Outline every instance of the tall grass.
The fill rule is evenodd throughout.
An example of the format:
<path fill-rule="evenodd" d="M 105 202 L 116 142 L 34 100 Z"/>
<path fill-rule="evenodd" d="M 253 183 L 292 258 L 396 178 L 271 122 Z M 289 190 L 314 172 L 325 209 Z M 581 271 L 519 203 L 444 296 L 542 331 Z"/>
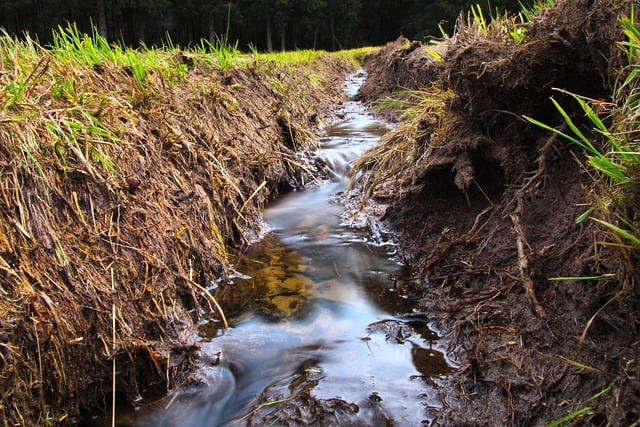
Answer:
<path fill-rule="evenodd" d="M 186 71 L 182 65 L 173 58 L 171 54 L 177 52 L 177 48 L 168 36 L 164 40 L 162 48 L 158 49 L 149 48 L 143 44 L 140 48 L 135 49 L 116 43 L 110 43 L 93 28 L 91 34 L 81 33 L 75 24 L 70 23 L 65 26 L 59 26 L 53 34 L 53 39 L 50 50 L 55 57 L 61 60 L 78 65 L 98 66 L 105 63 L 118 65 L 129 68 L 140 85 L 143 85 L 146 78 L 152 70 L 158 71 L 170 77 L 184 76 Z M 236 66 L 240 60 L 242 55 L 238 48 L 237 43 L 233 44 L 224 36 L 216 39 L 215 44 L 203 39 L 193 47 L 183 51 L 195 63 L 204 63 L 215 66 L 221 71 L 227 70 Z"/>
<path fill-rule="evenodd" d="M 237 46 L 237 42 L 233 44 L 230 43 L 224 38 L 216 38 L 215 42 L 213 43 L 203 38 L 191 51 L 198 53 L 209 63 L 216 66 L 220 71 L 224 71 L 234 67 L 240 63 L 240 58 L 242 54 Z"/>
<path fill-rule="evenodd" d="M 520 12 L 516 14 L 502 12 L 497 9 L 484 12 L 480 4 L 471 5 L 470 9 L 466 16 L 466 20 L 463 20 L 464 16 L 460 18 L 459 25 L 465 25 L 474 29 L 481 36 L 500 34 L 506 39 L 511 39 L 523 43 L 526 38 L 526 24 L 530 22 L 534 16 L 544 9 L 553 7 L 557 0 L 535 0 L 531 6 L 526 5 L 519 0 Z M 441 33 L 444 39 L 448 38 L 441 27 Z"/>
<path fill-rule="evenodd" d="M 526 37 L 526 26 L 531 20 L 536 13 L 545 8 L 552 7 L 556 0 L 538 0 L 531 6 L 526 6 L 520 2 L 521 11 L 517 14 L 509 13 L 497 10 L 492 10 L 484 11 L 480 4 L 471 5 L 469 12 L 465 15 L 461 15 L 458 21 L 458 34 L 460 29 L 464 27 L 466 33 L 475 34 L 480 37 L 501 37 L 506 41 L 511 39 L 524 44 Z M 442 29 L 441 30 L 444 39 L 448 38 Z"/>
<path fill-rule="evenodd" d="M 520 14 L 524 22 L 528 22 L 537 14 L 541 11 L 545 9 L 550 8 L 554 6 L 557 0 L 535 0 L 531 6 L 527 6 L 520 0 L 518 2 L 521 10 Z"/>

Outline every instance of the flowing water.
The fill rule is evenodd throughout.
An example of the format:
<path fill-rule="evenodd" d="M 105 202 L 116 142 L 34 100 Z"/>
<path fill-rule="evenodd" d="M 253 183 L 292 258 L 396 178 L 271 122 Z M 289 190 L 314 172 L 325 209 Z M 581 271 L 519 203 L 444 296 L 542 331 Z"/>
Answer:
<path fill-rule="evenodd" d="M 444 345 L 425 317 L 413 312 L 414 302 L 401 291 L 406 269 L 396 256 L 393 244 L 366 231 L 350 227 L 342 218 L 344 207 L 336 195 L 344 190 L 350 164 L 389 129 L 357 102 L 347 102 L 343 112 L 343 120 L 326 128 L 316 155 L 331 165 L 333 177 L 320 185 L 281 197 L 263 212 L 269 230 L 234 267 L 238 272 L 232 284 L 216 292 L 232 324 L 228 330 L 220 330 L 214 320 L 200 324 L 201 356 L 205 362 L 197 374 L 201 385 L 176 392 L 148 408 L 141 404 L 133 425 L 199 426 L 308 424 L 312 419 L 320 425 L 354 424 L 365 425 L 419 425 L 428 419 L 429 408 L 438 408 L 438 402 L 433 391 L 439 378 L 452 370 L 443 353 Z M 362 73 L 347 80 L 346 92 L 353 96 L 364 78 Z"/>

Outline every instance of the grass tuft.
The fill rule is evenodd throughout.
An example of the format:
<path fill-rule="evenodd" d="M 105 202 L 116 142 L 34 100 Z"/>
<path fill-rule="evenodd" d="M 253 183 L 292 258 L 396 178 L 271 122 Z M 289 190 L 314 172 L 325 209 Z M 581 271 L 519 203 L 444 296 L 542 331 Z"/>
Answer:
<path fill-rule="evenodd" d="M 370 198 L 376 188 L 387 181 L 398 182 L 401 191 L 412 183 L 420 175 L 417 171 L 424 170 L 432 159 L 431 155 L 441 142 L 448 125 L 446 114 L 448 104 L 454 94 L 450 91 L 444 91 L 435 86 L 419 90 L 404 90 L 401 94 L 382 101 L 378 106 L 382 108 L 391 108 L 403 112 L 408 117 L 400 125 L 383 136 L 378 144 L 355 161 L 350 187 L 354 185 L 356 181 L 363 186 L 364 200 Z"/>

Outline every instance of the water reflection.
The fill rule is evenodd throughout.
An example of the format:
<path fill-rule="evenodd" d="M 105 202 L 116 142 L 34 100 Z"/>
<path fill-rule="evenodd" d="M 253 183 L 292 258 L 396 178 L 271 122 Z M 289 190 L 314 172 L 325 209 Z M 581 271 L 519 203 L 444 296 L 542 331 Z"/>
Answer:
<path fill-rule="evenodd" d="M 248 250 L 236 265 L 236 269 L 242 272 L 244 278 L 237 278 L 232 286 L 220 291 L 217 296 L 222 305 L 226 307 L 227 316 L 238 317 L 245 313 L 251 314 L 260 313 L 265 317 L 274 320 L 291 317 L 308 309 L 312 294 L 313 282 L 305 273 L 310 263 L 310 259 L 302 257 L 292 249 L 282 245 L 274 233 L 270 233 Z"/>
<path fill-rule="evenodd" d="M 333 196 L 345 188 L 346 174 L 355 159 L 388 129 L 356 103 L 349 103 L 344 112 L 345 121 L 328 128 L 317 153 L 333 170 L 333 176 L 325 185 L 283 196 L 263 213 L 272 230 L 238 260 L 235 267 L 240 274 L 233 283 L 216 294 L 233 326 L 221 336 L 211 335 L 212 328 L 206 322 L 201 325 L 201 352 L 205 365 L 200 373 L 202 386 L 178 392 L 168 398 L 157 424 L 202 426 L 323 423 L 338 424 L 393 422 L 397 425 L 419 425 L 426 417 L 424 406 L 438 406 L 430 392 L 435 380 L 451 371 L 438 334 L 429 327 L 429 320 L 410 313 L 415 301 L 400 291 L 406 267 L 395 257 L 393 245 L 370 242 L 366 233 L 343 224 L 341 218 L 344 208 Z"/>

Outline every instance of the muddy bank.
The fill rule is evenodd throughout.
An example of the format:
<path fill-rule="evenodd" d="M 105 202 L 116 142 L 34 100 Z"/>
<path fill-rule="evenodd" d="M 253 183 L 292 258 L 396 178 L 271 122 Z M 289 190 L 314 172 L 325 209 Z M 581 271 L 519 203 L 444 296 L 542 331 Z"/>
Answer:
<path fill-rule="evenodd" d="M 562 130 L 563 122 L 549 101 L 551 95 L 571 108 L 567 99 L 551 88 L 558 87 L 595 99 L 610 99 L 614 84 L 625 62 L 618 43 L 624 39 L 618 18 L 630 12 L 631 2 L 597 1 L 559 1 L 556 7 L 542 11 L 526 25 L 526 39 L 520 43 L 501 32 L 482 31 L 467 22 L 447 43 L 442 62 L 427 53 L 427 47 L 401 38 L 365 60 L 371 83 L 364 85 L 359 96 L 370 103 L 401 89 L 418 89 L 424 95 L 420 105 L 377 147 L 360 161 L 350 204 L 357 210 L 363 193 L 368 207 L 379 214 L 381 221 L 397 232 L 405 256 L 415 272 L 415 292 L 422 296 L 421 309 L 449 331 L 450 353 L 460 368 L 442 392 L 444 405 L 435 422 L 444 425 L 541 425 L 581 410 L 580 423 L 599 425 L 628 425 L 638 421 L 637 395 L 640 389 L 638 356 L 638 252 L 605 244 L 612 238 L 593 222 L 576 223 L 575 219 L 585 211 L 598 189 L 583 167 L 584 152 L 524 121 L 523 115 L 534 117 Z M 603 276 L 602 280 L 548 280 L 554 277 Z M 578 110 L 569 110 L 579 124 L 585 124 Z"/>
<path fill-rule="evenodd" d="M 173 388 L 186 378 L 196 349 L 192 335 L 193 323 L 202 315 L 216 317 L 222 327 L 225 319 L 206 288 L 230 275 L 229 253 L 257 235 L 261 206 L 278 191 L 301 187 L 318 168 L 302 154 L 315 146 L 312 134 L 344 98 L 341 82 L 354 65 L 327 53 L 308 63 L 287 66 L 259 60 L 223 73 L 215 65 L 184 53 L 166 54 L 156 60 L 167 69 L 153 68 L 143 74 L 138 68 L 102 62 L 69 64 L 59 53 L 7 42 L 2 45 L 4 59 L 22 59 L 0 73 L 1 86 L 15 89 L 0 91 L 0 177 L 0 279 L 2 291 L 0 329 L 0 413 L 5 425 L 76 423 L 84 413 L 109 409 L 114 371 L 120 405 L 133 400 L 148 383 Z M 24 91 L 19 91 L 18 81 L 25 83 Z"/>

